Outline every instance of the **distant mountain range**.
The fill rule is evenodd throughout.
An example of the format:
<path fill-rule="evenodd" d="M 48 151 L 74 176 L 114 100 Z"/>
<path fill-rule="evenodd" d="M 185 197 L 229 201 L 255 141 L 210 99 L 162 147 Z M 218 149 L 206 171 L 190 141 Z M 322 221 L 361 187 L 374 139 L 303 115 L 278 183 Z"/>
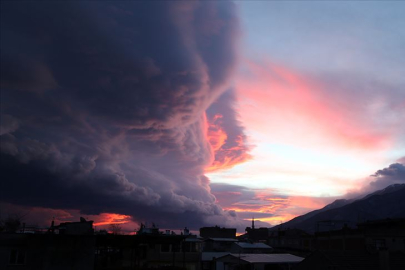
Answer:
<path fill-rule="evenodd" d="M 354 228 L 357 223 L 369 220 L 392 218 L 405 218 L 405 184 L 393 184 L 381 190 L 376 191 L 358 199 L 343 199 L 337 200 L 330 204 L 322 208 L 297 217 L 287 222 L 271 228 L 270 230 L 274 230 L 280 228 L 291 228 L 301 229 L 310 233 L 320 230 L 322 230 L 322 226 L 328 226 L 332 229 L 337 229 L 345 224 Z"/>

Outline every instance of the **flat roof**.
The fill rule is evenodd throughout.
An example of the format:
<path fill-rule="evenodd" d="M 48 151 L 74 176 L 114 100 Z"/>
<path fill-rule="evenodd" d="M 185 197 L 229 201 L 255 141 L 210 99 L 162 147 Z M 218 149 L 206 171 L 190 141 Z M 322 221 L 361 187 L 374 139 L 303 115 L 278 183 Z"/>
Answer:
<path fill-rule="evenodd" d="M 303 257 L 299 257 L 291 254 L 229 254 L 217 259 L 220 261 L 225 260 L 227 256 L 231 256 L 239 259 L 249 263 L 298 263 L 305 259 Z"/>

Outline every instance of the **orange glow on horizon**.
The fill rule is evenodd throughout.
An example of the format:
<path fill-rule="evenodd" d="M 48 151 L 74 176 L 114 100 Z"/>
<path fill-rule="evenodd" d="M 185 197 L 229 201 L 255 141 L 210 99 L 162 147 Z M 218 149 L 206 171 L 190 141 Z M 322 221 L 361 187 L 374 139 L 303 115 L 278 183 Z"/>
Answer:
<path fill-rule="evenodd" d="M 236 200 L 232 203 L 227 205 L 223 205 L 224 210 L 230 211 L 234 211 L 238 213 L 248 213 L 252 214 L 257 213 L 270 215 L 264 218 L 262 214 L 257 220 L 270 223 L 274 225 L 288 221 L 298 216 L 314 210 L 322 208 L 333 200 L 332 198 L 297 196 L 280 196 L 275 194 L 270 190 L 257 190 L 250 199 L 243 201 L 237 201 L 241 194 L 237 192 L 221 192 L 220 195 L 225 196 L 233 196 Z"/>
<path fill-rule="evenodd" d="M 277 216 L 266 218 L 261 218 L 260 221 L 266 222 L 272 224 L 273 226 L 281 224 L 285 222 L 287 222 L 298 216 L 299 215 L 294 215 L 286 213 L 285 214 L 281 216 Z"/>
<path fill-rule="evenodd" d="M 97 216 L 97 221 L 94 222 L 94 226 L 100 226 L 114 224 L 125 224 L 131 222 L 131 217 L 127 215 L 124 215 L 112 213 L 103 213 Z"/>

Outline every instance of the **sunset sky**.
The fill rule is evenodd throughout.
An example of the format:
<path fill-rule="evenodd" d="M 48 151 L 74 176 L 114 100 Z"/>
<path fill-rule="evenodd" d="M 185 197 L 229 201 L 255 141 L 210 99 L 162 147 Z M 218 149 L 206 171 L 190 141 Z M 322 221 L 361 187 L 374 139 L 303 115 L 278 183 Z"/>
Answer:
<path fill-rule="evenodd" d="M 360 196 L 395 183 L 405 183 L 405 2 L 395 1 L 162 1 L 72 2 L 41 3 L 1 1 L 1 156 L 0 219 L 16 213 L 28 223 L 46 227 L 54 217 L 57 222 L 78 220 L 80 216 L 93 220 L 99 229 L 118 222 L 128 233 L 137 228 L 140 222 L 155 223 L 162 228 L 178 229 L 217 225 L 237 228 L 241 233 L 254 216 L 258 225 L 268 227 L 321 207 L 339 198 Z"/>

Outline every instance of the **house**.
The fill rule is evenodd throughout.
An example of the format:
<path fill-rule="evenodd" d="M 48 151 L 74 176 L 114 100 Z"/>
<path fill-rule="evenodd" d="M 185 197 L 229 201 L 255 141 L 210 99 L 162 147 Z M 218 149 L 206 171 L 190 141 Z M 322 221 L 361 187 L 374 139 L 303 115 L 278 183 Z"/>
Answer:
<path fill-rule="evenodd" d="M 5 270 L 11 269 L 28 270 L 63 270 L 71 269 L 84 270 L 93 269 L 94 264 L 95 244 L 95 240 L 94 235 L 45 234 L 6 233 L 0 233 L 0 269 Z"/>
<path fill-rule="evenodd" d="M 232 253 L 228 252 L 202 252 L 201 257 L 201 269 L 204 270 L 211 270 L 216 269 L 220 266 L 217 266 L 217 258 L 219 258 Z"/>
<path fill-rule="evenodd" d="M 391 252 L 392 251 L 405 252 L 405 219 L 385 219 L 383 220 L 377 220 L 364 222 L 357 225 L 358 229 L 353 229 L 346 227 L 340 230 L 323 232 L 319 232 L 315 234 L 315 241 L 314 250 L 356 250 L 360 251 L 365 250 L 369 252 L 377 251 L 381 249 L 385 249 Z"/>
<path fill-rule="evenodd" d="M 75 235 L 93 235 L 94 233 L 93 225 L 93 221 L 87 221 L 83 218 L 81 217 L 79 222 L 68 222 L 62 223 L 61 222 L 59 226 L 53 226 L 53 221 L 52 223 L 51 230 L 56 230 L 58 234 Z"/>
<path fill-rule="evenodd" d="M 314 251 L 301 263 L 297 266 L 297 269 L 335 269 L 339 270 L 350 269 L 369 269 L 394 270 L 405 269 L 405 219 L 386 219 L 363 222 L 357 225 L 358 229 L 352 229 L 346 226 L 339 230 L 319 232 L 314 235 Z"/>
<path fill-rule="evenodd" d="M 137 269 L 160 268 L 180 268 L 190 270 L 199 270 L 201 267 L 201 254 L 203 240 L 194 235 L 186 234 L 176 235 L 169 231 L 165 233 L 161 232 L 156 228 L 141 228 L 140 233 L 136 235 L 98 235 L 96 246 L 96 259 L 95 270 L 108 269 Z"/>
<path fill-rule="evenodd" d="M 300 229 L 277 229 L 279 230 L 270 231 L 268 239 L 268 244 L 273 247 L 276 251 L 283 252 L 287 252 L 285 251 L 291 252 L 296 251 L 294 252 L 310 251 L 314 244 L 313 236 Z"/>
<path fill-rule="evenodd" d="M 232 247 L 235 242 L 238 242 L 238 240 L 233 238 L 209 238 L 204 240 L 204 242 L 203 251 L 208 252 L 231 252 Z"/>
<path fill-rule="evenodd" d="M 213 227 L 204 227 L 200 228 L 200 236 L 203 238 L 231 238 L 235 239 L 236 237 L 236 228 L 221 228 L 217 226 Z"/>
<path fill-rule="evenodd" d="M 349 251 L 332 251 L 315 251 L 293 269 L 296 270 L 305 270 L 309 269 L 318 270 L 328 269 L 341 270 L 401 270 L 405 269 L 405 254 L 400 252 L 377 251 L 373 252 L 353 250 Z"/>
<path fill-rule="evenodd" d="M 369 221 L 361 223 L 357 225 L 358 230 L 362 232 L 365 238 L 365 243 L 368 248 L 378 249 L 382 248 L 391 251 L 405 252 L 405 218 L 399 218 L 397 219 L 388 219 Z"/>
<path fill-rule="evenodd" d="M 246 227 L 245 231 L 246 233 L 245 234 L 238 237 L 241 241 L 247 241 L 262 242 L 266 242 L 268 239 L 269 233 L 269 229 L 265 227 L 255 228 L 255 221 L 253 217 L 252 220 L 252 226 L 250 227 Z"/>

